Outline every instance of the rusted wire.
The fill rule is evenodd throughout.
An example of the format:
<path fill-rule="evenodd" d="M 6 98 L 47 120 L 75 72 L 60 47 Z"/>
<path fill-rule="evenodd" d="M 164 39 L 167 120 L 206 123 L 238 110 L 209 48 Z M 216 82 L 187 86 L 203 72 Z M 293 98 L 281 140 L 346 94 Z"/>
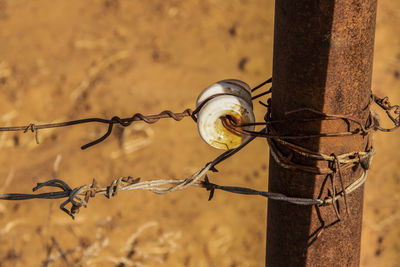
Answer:
<path fill-rule="evenodd" d="M 387 115 L 394 124 L 392 128 L 381 128 L 376 114 L 372 112 L 366 125 L 349 116 L 323 113 L 315 110 L 306 108 L 286 112 L 286 120 L 271 121 L 271 102 L 270 97 L 266 103 L 259 101 L 267 110 L 265 121 L 249 124 L 239 124 L 230 116 L 221 117 L 222 124 L 229 130 L 238 135 L 247 135 L 251 137 L 238 147 L 224 152 L 191 176 L 185 179 L 175 179 L 140 181 L 140 178 L 124 177 L 116 179 L 107 187 L 100 187 L 94 178 L 92 183 L 77 187 L 73 189 L 68 184 L 61 180 L 55 179 L 42 183 L 38 183 L 33 189 L 34 192 L 44 187 L 54 187 L 62 190 L 52 192 L 33 194 L 22 194 L 18 193 L 0 194 L 0 200 L 55 199 L 66 199 L 59 207 L 74 219 L 81 206 L 86 207 L 90 198 L 100 194 L 109 198 L 116 195 L 119 191 L 136 190 L 146 190 L 160 194 L 164 194 L 194 186 L 204 188 L 210 192 L 209 201 L 213 198 L 215 190 L 220 190 L 238 194 L 262 196 L 271 199 L 299 205 L 313 205 L 317 206 L 332 205 L 340 221 L 337 202 L 340 198 L 344 198 L 347 211 L 347 195 L 353 192 L 363 185 L 368 176 L 368 172 L 375 150 L 371 141 L 366 151 L 356 151 L 338 155 L 312 151 L 287 141 L 293 139 L 354 135 L 356 134 L 367 135 L 374 131 L 381 131 L 390 132 L 400 127 L 400 107 L 396 105 L 391 105 L 387 97 L 381 99 L 372 94 L 369 106 L 373 102 L 386 111 Z M 328 190 L 328 197 L 308 198 L 288 196 L 280 193 L 261 191 L 245 187 L 227 186 L 211 183 L 208 177 L 209 172 L 217 172 L 216 166 L 238 152 L 257 137 L 266 138 L 270 147 L 270 152 L 275 161 L 284 168 L 319 174 L 326 174 L 331 178 L 332 188 Z M 180 113 L 175 113 L 167 110 L 155 115 L 144 115 L 137 113 L 128 118 L 122 118 L 115 116 L 110 119 L 90 118 L 58 123 L 9 127 L 0 127 L 0 131 L 32 131 L 38 143 L 38 129 L 62 127 L 94 122 L 108 124 L 108 130 L 103 136 L 81 147 L 85 149 L 104 141 L 112 132 L 114 124 L 118 124 L 124 127 L 131 125 L 134 121 L 143 121 L 150 124 L 154 123 L 163 118 L 170 118 L 179 121 L 186 117 L 190 117 L 197 122 L 197 114 L 207 101 L 224 94 L 217 94 L 206 99 L 194 111 L 187 109 Z M 278 134 L 273 125 L 282 123 L 295 122 L 303 123 L 318 120 L 341 120 L 347 124 L 347 132 L 325 133 L 291 136 Z M 349 185 L 345 186 L 342 179 L 342 171 L 360 164 L 363 170 L 362 174 Z M 293 162 L 293 152 L 314 160 L 325 161 L 329 163 L 328 168 L 309 166 Z M 250 131 L 242 128 L 250 125 L 257 126 L 265 126 L 260 131 Z M 337 193 L 333 180 L 337 174 L 342 190 Z M 295 118 L 294 115 L 306 113 L 312 114 L 318 117 L 304 118 Z M 272 82 L 271 78 L 250 90 L 253 92 L 265 85 Z M 272 88 L 251 98 L 254 100 L 272 92 Z M 289 155 L 284 154 L 279 147 L 284 147 L 290 151 Z M 68 203 L 72 203 L 70 209 L 65 208 Z"/>
<path fill-rule="evenodd" d="M 254 137 L 252 137 L 238 147 L 227 151 L 223 153 L 212 161 L 207 163 L 205 167 L 195 173 L 189 178 L 177 180 L 169 179 L 171 180 L 153 180 L 140 182 L 140 178 L 125 177 L 114 180 L 109 187 L 99 188 L 95 180 L 90 184 L 77 187 L 73 189 L 63 181 L 58 179 L 53 179 L 43 183 L 39 183 L 33 189 L 34 192 L 44 187 L 54 187 L 59 188 L 63 191 L 50 192 L 38 194 L 0 194 L 0 200 L 16 200 L 39 199 L 55 199 L 68 198 L 60 206 L 59 208 L 74 218 L 77 213 L 82 206 L 86 207 L 90 197 L 94 197 L 97 195 L 104 195 L 109 198 L 116 195 L 119 191 L 132 190 L 147 190 L 155 193 L 162 194 L 173 192 L 173 191 L 185 189 L 191 186 L 202 186 L 200 179 L 209 171 L 217 171 L 214 167 L 227 158 L 233 155 L 239 151 L 254 139 Z M 66 209 L 65 206 L 70 203 L 72 204 L 70 210 Z"/>
<path fill-rule="evenodd" d="M 223 122 L 224 126 L 231 129 L 234 132 L 239 135 L 249 135 L 253 136 L 269 138 L 292 139 L 305 139 L 321 137 L 328 137 L 349 136 L 359 134 L 366 135 L 371 132 L 377 129 L 377 125 L 373 124 L 368 126 L 364 126 L 361 122 L 349 116 L 339 115 L 335 115 L 323 113 L 309 108 L 305 108 L 292 111 L 286 113 L 287 116 L 297 113 L 304 113 L 308 112 L 320 115 L 320 117 L 314 118 L 290 118 L 283 120 L 277 120 L 273 121 L 268 119 L 264 122 L 247 123 L 241 124 L 236 124 L 232 117 L 228 116 L 223 117 L 224 121 Z M 297 122 L 324 121 L 322 120 L 340 120 L 346 122 L 348 126 L 348 130 L 345 132 L 321 133 L 315 134 L 291 135 L 274 134 L 270 131 L 266 133 L 261 133 L 257 131 L 251 131 L 242 128 L 252 126 L 266 126 L 272 130 L 274 124 Z M 374 117 L 374 113 L 371 112 L 370 117 L 374 123 L 378 120 Z M 351 122 L 359 127 L 352 127 L 355 129 L 351 129 Z"/>
<path fill-rule="evenodd" d="M 300 147 L 285 141 L 278 139 L 267 139 L 270 149 L 271 155 L 275 161 L 282 167 L 286 169 L 296 170 L 316 174 L 330 174 L 335 173 L 335 169 L 331 167 L 325 167 L 327 168 L 313 166 L 309 166 L 301 164 L 297 164 L 292 161 L 292 155 L 285 156 L 278 148 L 276 144 L 276 141 L 280 142 L 286 145 L 285 147 L 293 150 L 289 150 L 296 152 Z M 309 152 L 301 151 L 300 154 L 306 157 L 329 162 L 334 162 L 337 160 L 340 165 L 341 170 L 349 169 L 358 164 L 362 165 L 363 169 L 368 169 L 372 158 L 375 153 L 375 149 L 372 146 L 368 151 L 354 152 L 346 153 L 341 155 L 337 155 L 336 159 L 326 155 L 322 154 L 319 155 L 314 152 Z"/>
<path fill-rule="evenodd" d="M 38 183 L 33 192 L 44 187 L 54 187 L 62 189 L 62 191 L 50 192 L 38 194 L 0 194 L 0 199 L 5 200 L 47 199 L 51 199 L 68 198 L 59 207 L 74 219 L 82 206 L 86 208 L 90 197 L 94 197 L 97 195 L 103 195 L 110 198 L 116 195 L 119 191 L 136 190 L 145 190 L 160 194 L 164 194 L 194 186 L 204 188 L 210 192 L 209 201 L 214 195 L 214 190 L 221 190 L 236 194 L 253 195 L 258 195 L 275 200 L 288 202 L 299 205 L 326 205 L 331 204 L 347 194 L 351 193 L 363 184 L 367 178 L 368 172 L 365 170 L 360 177 L 353 183 L 340 192 L 324 199 L 313 199 L 287 196 L 279 193 L 267 192 L 244 187 L 228 186 L 223 186 L 216 184 L 210 182 L 206 173 L 221 162 L 220 158 L 224 158 L 224 154 L 232 155 L 233 151 L 237 152 L 254 139 L 254 137 L 234 150 L 225 152 L 190 177 L 185 179 L 156 180 L 144 181 L 140 182 L 140 178 L 124 177 L 114 180 L 108 187 L 98 187 L 96 180 L 89 184 L 77 187 L 73 189 L 61 180 L 55 179 L 42 183 Z M 72 205 L 69 211 L 65 206 L 70 203 Z M 206 178 L 201 180 L 202 176 Z"/>
<path fill-rule="evenodd" d="M 189 108 L 180 113 L 175 113 L 169 110 L 163 111 L 155 115 L 144 115 L 139 112 L 128 118 L 121 118 L 117 116 L 113 116 L 111 119 L 97 118 L 88 118 L 57 123 L 41 124 L 37 124 L 31 123 L 27 125 L 23 126 L 0 127 L 0 131 L 22 131 L 25 133 L 29 131 L 35 134 L 36 143 L 39 144 L 38 130 L 44 129 L 57 128 L 89 123 L 97 123 L 108 124 L 108 128 L 105 134 L 99 138 L 82 146 L 81 149 L 84 150 L 101 142 L 108 138 L 112 132 L 114 124 L 118 124 L 123 127 L 129 126 L 136 121 L 144 121 L 145 123 L 152 124 L 158 122 L 160 119 L 169 118 L 179 121 L 186 117 L 191 117 L 197 123 L 197 119 L 196 115 L 200 110 L 209 100 L 222 95 L 231 95 L 227 93 L 222 94 L 217 94 L 210 97 L 205 100 L 193 111 Z M 272 82 L 272 78 L 271 78 L 254 87 L 251 91 L 253 92 L 267 84 Z M 260 97 L 271 92 L 270 90 L 252 98 L 254 99 Z"/>
<path fill-rule="evenodd" d="M 128 118 L 121 118 L 117 116 L 113 116 L 111 119 L 97 118 L 89 118 L 57 123 L 43 124 L 37 124 L 31 123 L 27 125 L 23 126 L 0 127 L 0 131 L 22 131 L 25 133 L 29 131 L 35 134 L 36 143 L 39 144 L 38 131 L 41 129 L 46 129 L 64 127 L 89 123 L 97 123 L 108 124 L 108 128 L 105 134 L 99 138 L 82 146 L 81 149 L 84 150 L 101 142 L 108 138 L 112 132 L 114 124 L 118 124 L 123 127 L 129 126 L 136 121 L 144 121 L 145 123 L 152 124 L 158 122 L 160 119 L 169 118 L 179 121 L 186 117 L 191 117 L 197 123 L 197 119 L 196 115 L 200 110 L 209 100 L 222 95 L 231 95 L 227 93 L 222 94 L 216 94 L 206 99 L 193 111 L 189 108 L 180 113 L 175 113 L 169 110 L 163 111 L 155 115 L 144 115 L 139 112 Z M 264 86 L 264 85 L 272 82 L 272 78 L 271 78 L 253 88 L 252 91 L 254 91 Z M 258 96 L 253 97 L 253 99 L 260 97 L 271 92 L 271 89 L 269 91 L 262 93 Z"/>
<path fill-rule="evenodd" d="M 37 125 L 32 123 L 26 126 L 0 127 L 0 131 L 22 131 L 25 133 L 29 131 L 35 133 L 35 138 L 37 143 L 39 143 L 38 138 L 38 130 L 43 129 L 55 128 L 71 126 L 80 124 L 93 123 L 97 123 L 108 124 L 108 129 L 106 133 L 101 137 L 81 147 L 83 150 L 95 145 L 105 140 L 112 132 L 114 124 L 118 124 L 124 127 L 130 126 L 133 122 L 138 121 L 143 121 L 146 123 L 151 124 L 155 123 L 161 119 L 167 118 L 171 118 L 177 121 L 181 121 L 184 117 L 188 117 L 192 116 L 192 109 L 187 109 L 180 113 L 175 113 L 169 110 L 162 111 L 162 112 L 156 115 L 144 115 L 140 113 L 135 113 L 132 117 L 126 118 L 122 118 L 115 116 L 110 119 L 96 118 L 89 118 L 70 121 L 57 123 L 45 124 L 39 124 Z"/>

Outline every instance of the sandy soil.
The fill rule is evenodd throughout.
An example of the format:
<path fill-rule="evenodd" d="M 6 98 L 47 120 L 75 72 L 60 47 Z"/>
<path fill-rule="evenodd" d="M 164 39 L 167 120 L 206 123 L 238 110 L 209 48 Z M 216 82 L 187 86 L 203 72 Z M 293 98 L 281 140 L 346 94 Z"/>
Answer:
<path fill-rule="evenodd" d="M 0 125 L 9 125 L 59 121 L 89 117 L 127 117 L 137 112 L 155 114 L 165 109 L 180 111 L 195 105 L 195 100 L 203 88 L 216 81 L 227 78 L 240 78 L 253 86 L 271 76 L 273 29 L 273 1 L 219 1 L 215 0 L 165 1 L 160 0 L 138 1 L 116 0 L 73 1 L 61 0 L 0 0 Z M 149 192 L 121 193 L 111 200 L 101 197 L 94 198 L 74 221 L 58 209 L 60 201 L 0 202 L 0 266 L 42 266 L 46 260 L 50 266 L 64 266 L 68 263 L 85 266 L 212 266 L 263 266 L 265 250 L 266 201 L 262 198 L 239 196 L 218 191 L 212 201 L 207 202 L 208 192 L 198 189 L 191 189 L 159 196 Z M 101 185 L 106 185 L 116 178 L 129 175 L 145 179 L 186 177 L 220 153 L 200 140 L 196 126 L 189 118 L 180 122 L 165 120 L 151 126 L 141 123 L 126 129 L 121 140 L 121 130 L 106 141 L 86 151 L 81 151 L 80 146 L 100 136 L 107 128 L 102 125 L 87 125 L 39 132 L 40 145 L 36 145 L 32 134 L 0 133 L 0 192 L 29 192 L 35 184 L 57 176 L 73 186 L 90 183 L 94 176 Z M 361 266 L 400 266 L 400 214 L 398 202 L 400 198 L 400 159 L 399 154 L 400 132 L 376 135 L 377 152 L 369 179 L 366 185 L 364 223 Z M 400 1 L 379 1 L 373 86 L 377 94 L 390 96 L 393 103 L 400 103 Z M 212 175 L 213 180 L 222 184 L 266 188 L 268 150 L 264 140 L 256 140 L 239 154 L 221 165 L 219 174 Z M 256 115 L 261 121 L 264 111 L 263 107 L 256 107 Z M 59 170 L 54 174 L 53 168 L 58 157 Z"/>

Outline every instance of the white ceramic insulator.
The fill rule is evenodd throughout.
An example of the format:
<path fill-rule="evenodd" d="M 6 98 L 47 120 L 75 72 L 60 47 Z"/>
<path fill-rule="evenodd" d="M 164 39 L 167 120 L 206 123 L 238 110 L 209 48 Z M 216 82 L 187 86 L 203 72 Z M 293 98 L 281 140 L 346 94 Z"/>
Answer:
<path fill-rule="evenodd" d="M 196 107 L 198 107 L 203 101 L 212 96 L 218 94 L 229 94 L 237 96 L 243 99 L 253 108 L 251 97 L 250 88 L 245 82 L 239 80 L 233 79 L 227 79 L 218 82 L 210 86 L 204 90 L 202 92 L 199 96 L 196 102 Z"/>
<path fill-rule="evenodd" d="M 230 115 L 239 123 L 251 123 L 255 122 L 252 106 L 250 90 L 249 86 L 245 83 L 237 80 L 225 80 L 212 85 L 203 91 L 198 98 L 196 105 L 199 106 L 204 101 L 216 94 L 230 94 L 228 95 L 221 95 L 208 100 L 202 107 L 198 114 L 197 121 L 199 133 L 203 140 L 213 147 L 220 149 L 232 149 L 237 147 L 251 137 L 247 135 L 239 135 L 230 131 L 223 126 L 221 119 L 222 116 Z M 250 130 L 254 130 L 254 126 L 248 126 L 243 129 Z"/>

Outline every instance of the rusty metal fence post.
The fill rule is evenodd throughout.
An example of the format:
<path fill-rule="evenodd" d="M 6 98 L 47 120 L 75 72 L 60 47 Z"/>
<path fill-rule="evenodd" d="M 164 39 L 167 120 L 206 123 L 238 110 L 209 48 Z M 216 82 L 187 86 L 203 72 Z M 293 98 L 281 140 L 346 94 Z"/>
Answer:
<path fill-rule="evenodd" d="M 322 1 L 308 0 L 298 1 L 276 0 L 273 72 L 272 118 L 278 120 L 285 118 L 285 112 L 302 108 L 311 108 L 325 113 L 351 116 L 366 123 L 368 116 L 368 106 L 370 95 L 376 10 L 376 0 L 330 0 Z M 320 219 L 316 207 L 301 206 L 270 200 L 268 204 L 266 266 L 359 266 L 363 200 L 363 187 L 347 197 L 349 214 L 345 216 L 343 200 L 340 199 L 341 221 L 326 229 L 310 247 L 310 238 L 321 226 L 321 217 L 328 225 L 337 219 L 331 205 L 319 208 Z M 275 162 L 271 156 L 269 178 L 269 191 L 300 197 L 318 197 L 320 193 L 326 196 L 326 190 L 320 191 L 326 176 L 284 169 Z M 314 151 L 339 154 L 348 152 L 365 150 L 368 137 L 359 135 L 345 137 L 327 137 L 296 140 L 295 143 Z M 314 132 L 329 132 L 345 129 L 346 125 L 338 121 L 324 121 L 305 124 L 291 123 L 278 128 L 279 133 L 293 135 Z M 360 175 L 361 167 L 343 171 L 344 184 L 348 185 Z M 314 166 L 326 165 L 326 162 L 317 162 L 297 155 L 293 160 L 299 163 Z"/>

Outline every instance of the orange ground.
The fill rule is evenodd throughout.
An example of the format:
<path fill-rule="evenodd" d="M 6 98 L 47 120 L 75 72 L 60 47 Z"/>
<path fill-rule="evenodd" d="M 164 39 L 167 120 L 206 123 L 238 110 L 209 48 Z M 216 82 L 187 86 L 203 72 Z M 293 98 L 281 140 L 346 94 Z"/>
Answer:
<path fill-rule="evenodd" d="M 58 121 L 96 116 L 109 118 L 114 115 L 127 117 L 137 112 L 154 115 L 164 109 L 180 111 L 193 106 L 200 91 L 211 83 L 226 78 L 239 78 L 253 86 L 271 75 L 273 30 L 273 1 L 219 1 L 213 0 L 167 1 L 158 0 L 144 1 L 110 0 L 78 1 L 56 0 L 0 0 L 0 125 L 9 125 Z M 110 200 L 100 196 L 92 200 L 87 209 L 82 209 L 77 219 L 73 221 L 58 209 L 59 201 L 0 202 L 0 266 L 41 266 L 46 259 L 54 260 L 47 266 L 66 266 L 65 261 L 54 248 L 49 254 L 47 248 L 55 240 L 66 254 L 68 262 L 83 266 L 116 266 L 125 258 L 125 266 L 205 266 L 260 266 L 264 265 L 266 201 L 262 198 L 239 196 L 218 191 L 213 201 L 207 202 L 208 192 L 198 189 L 191 189 L 159 196 L 149 192 L 122 193 Z M 82 152 L 80 146 L 102 134 L 106 127 L 99 125 L 87 125 L 39 132 L 40 145 L 35 144 L 32 134 L 0 133 L 0 192 L 29 192 L 37 182 L 52 179 L 55 159 L 60 156 L 58 176 L 74 186 L 90 183 L 94 176 L 101 185 L 108 185 L 112 179 L 129 175 L 145 179 L 186 177 L 220 153 L 201 141 L 194 123 L 187 119 L 179 123 L 166 120 L 151 126 L 139 123 L 125 130 L 123 144 L 115 134 L 104 143 Z M 377 152 L 366 187 L 362 253 L 361 266 L 400 266 L 400 212 L 398 208 L 400 181 L 400 132 L 376 135 Z M 389 95 L 393 103 L 400 103 L 400 1 L 379 1 L 373 86 L 377 95 Z M 267 147 L 264 140 L 256 140 L 240 153 L 220 166 L 220 173 L 211 176 L 218 183 L 265 189 L 267 181 Z M 256 114 L 260 121 L 264 112 L 263 107 L 257 107 Z M 127 258 L 134 239 L 135 254 Z"/>

